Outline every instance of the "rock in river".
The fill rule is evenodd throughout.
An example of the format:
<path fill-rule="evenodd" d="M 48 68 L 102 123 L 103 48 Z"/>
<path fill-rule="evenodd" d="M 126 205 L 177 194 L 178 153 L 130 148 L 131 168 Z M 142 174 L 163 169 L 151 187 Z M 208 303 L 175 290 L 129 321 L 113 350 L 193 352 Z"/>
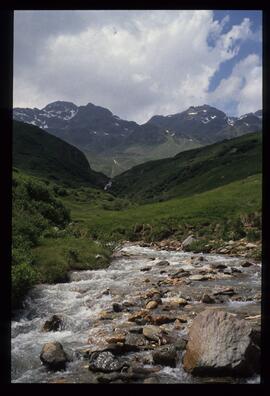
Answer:
<path fill-rule="evenodd" d="M 156 266 L 161 267 L 168 266 L 171 264 L 166 260 L 161 260 L 163 261 L 158 261 L 160 262 L 156 263 Z"/>
<path fill-rule="evenodd" d="M 158 342 L 159 342 L 162 337 L 162 331 L 158 326 L 150 325 L 146 325 L 148 326 L 144 326 L 143 330 L 143 334 L 147 339 L 152 340 Z"/>
<path fill-rule="evenodd" d="M 210 304 L 215 303 L 215 299 L 209 295 L 205 293 L 204 293 L 202 297 L 201 302 L 208 304 Z"/>
<path fill-rule="evenodd" d="M 89 370 L 96 372 L 103 372 L 107 373 L 109 372 L 120 371 L 126 364 L 125 362 L 108 351 L 94 351 L 96 352 L 92 352 L 89 358 Z"/>
<path fill-rule="evenodd" d="M 192 281 L 202 281 L 207 279 L 207 277 L 203 275 L 193 275 L 189 276 L 189 279 Z"/>
<path fill-rule="evenodd" d="M 195 375 L 224 376 L 230 375 L 235 376 L 249 376 L 259 371 L 260 348 L 254 342 L 253 331 L 251 327 L 245 320 L 241 320 L 229 313 L 220 310 L 208 309 L 199 314 L 194 320 L 190 329 L 189 335 L 189 339 L 183 361 L 185 370 Z"/>
<path fill-rule="evenodd" d="M 152 300 L 147 303 L 145 308 L 148 309 L 154 309 L 158 306 L 158 302 L 154 300 Z"/>
<path fill-rule="evenodd" d="M 43 364 L 49 369 L 55 371 L 65 369 L 66 365 L 66 364 L 69 360 L 67 355 L 65 351 L 63 350 L 63 346 L 58 342 L 49 342 L 45 344 L 44 343 L 40 356 L 40 358 Z"/>
<path fill-rule="evenodd" d="M 42 330 L 46 332 L 53 331 L 57 331 L 61 329 L 63 324 L 62 320 L 59 316 L 55 315 L 53 315 L 50 319 L 46 321 L 44 325 Z"/>
<path fill-rule="evenodd" d="M 177 357 L 178 354 L 176 348 L 172 345 L 164 345 L 159 348 L 153 352 L 153 362 L 156 364 L 165 366 L 176 367 Z"/>

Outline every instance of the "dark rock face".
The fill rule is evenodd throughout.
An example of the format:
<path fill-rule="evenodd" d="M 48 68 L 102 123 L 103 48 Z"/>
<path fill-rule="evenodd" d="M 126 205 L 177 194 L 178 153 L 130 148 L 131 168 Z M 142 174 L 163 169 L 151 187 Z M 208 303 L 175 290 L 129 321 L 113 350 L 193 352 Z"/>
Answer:
<path fill-rule="evenodd" d="M 153 352 L 153 361 L 155 364 L 159 364 L 165 366 L 176 367 L 177 357 L 178 356 L 176 348 L 172 345 L 164 345 Z"/>
<path fill-rule="evenodd" d="M 56 331 L 61 330 L 61 329 L 63 325 L 62 319 L 56 315 L 53 315 L 50 319 L 46 321 L 43 327 L 43 331 L 47 332 L 52 331 Z"/>
<path fill-rule="evenodd" d="M 40 358 L 43 364 L 50 370 L 56 371 L 60 370 L 65 369 L 66 365 L 66 364 L 69 360 L 67 355 L 65 351 L 63 350 L 63 346 L 58 342 L 49 342 L 45 344 L 44 343 L 40 356 Z"/>
<path fill-rule="evenodd" d="M 107 373 L 117 371 L 119 371 L 126 365 L 124 361 L 117 357 L 112 354 L 111 352 L 107 351 L 94 351 L 96 352 L 92 352 L 89 358 L 89 370 L 99 372 L 103 372 Z"/>
<path fill-rule="evenodd" d="M 253 331 L 250 325 L 244 320 L 238 319 L 233 315 L 223 311 L 212 309 L 207 309 L 198 315 L 194 320 L 190 329 L 189 335 L 189 339 L 183 361 L 184 369 L 192 374 L 200 376 L 240 376 L 244 377 L 249 376 L 259 371 L 260 349 L 254 342 Z"/>

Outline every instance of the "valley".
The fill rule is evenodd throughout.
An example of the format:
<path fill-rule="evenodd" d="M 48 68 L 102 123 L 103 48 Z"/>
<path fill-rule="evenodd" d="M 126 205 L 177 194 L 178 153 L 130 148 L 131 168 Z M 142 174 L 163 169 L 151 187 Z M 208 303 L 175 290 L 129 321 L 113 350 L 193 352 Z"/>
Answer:
<path fill-rule="evenodd" d="M 247 383 L 258 383 L 260 379 L 257 365 L 250 367 L 249 356 L 243 358 L 241 369 L 210 369 L 203 375 L 188 362 L 188 351 L 192 346 L 188 341 L 190 332 L 206 315 L 221 316 L 226 329 L 226 320 L 233 321 L 255 338 L 248 338 L 247 348 L 253 348 L 258 357 L 260 325 L 261 208 L 262 194 L 261 156 L 262 132 L 256 132 L 178 153 L 174 156 L 144 163 L 110 178 L 90 167 L 85 155 L 75 147 L 33 125 L 14 121 L 13 170 L 13 199 L 12 298 L 13 315 L 12 328 L 12 382 L 88 383 Z M 128 288 L 130 297 L 127 302 L 122 299 Z M 230 334 L 224 334 L 227 343 Z M 53 366 L 57 360 L 61 366 Z"/>

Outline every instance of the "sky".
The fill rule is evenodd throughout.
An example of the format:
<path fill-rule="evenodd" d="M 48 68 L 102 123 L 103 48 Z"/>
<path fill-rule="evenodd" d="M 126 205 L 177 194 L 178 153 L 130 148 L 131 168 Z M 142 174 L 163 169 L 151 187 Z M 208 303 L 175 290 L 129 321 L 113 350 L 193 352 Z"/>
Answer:
<path fill-rule="evenodd" d="M 167 115 L 185 111 L 188 107 L 206 104 L 214 106 L 231 116 L 239 116 L 262 108 L 262 12 L 246 10 L 137 10 L 47 11 L 16 11 L 14 23 L 14 82 L 13 103 L 14 107 L 44 108 L 48 103 L 59 100 L 69 101 L 78 105 L 85 105 L 89 102 L 107 108 L 123 119 L 132 120 L 142 124 L 157 114 Z"/>

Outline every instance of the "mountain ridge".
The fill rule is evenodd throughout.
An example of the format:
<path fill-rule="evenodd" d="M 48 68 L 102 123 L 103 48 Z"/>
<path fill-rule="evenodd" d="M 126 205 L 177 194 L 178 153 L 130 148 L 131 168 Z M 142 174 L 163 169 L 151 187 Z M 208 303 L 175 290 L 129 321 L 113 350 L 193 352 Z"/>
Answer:
<path fill-rule="evenodd" d="M 42 109 L 14 108 L 13 113 L 14 119 L 37 126 L 82 150 L 86 155 L 91 167 L 112 177 L 138 164 L 151 160 L 159 159 L 174 155 L 179 152 L 221 141 L 226 138 L 232 138 L 260 130 L 262 126 L 262 114 L 261 110 L 238 117 L 229 117 L 223 112 L 209 105 L 193 106 L 182 112 L 164 116 L 156 114 L 145 123 L 140 125 L 133 121 L 123 120 L 106 108 L 89 103 L 84 106 L 76 106 L 73 102 L 57 101 L 47 105 Z"/>

